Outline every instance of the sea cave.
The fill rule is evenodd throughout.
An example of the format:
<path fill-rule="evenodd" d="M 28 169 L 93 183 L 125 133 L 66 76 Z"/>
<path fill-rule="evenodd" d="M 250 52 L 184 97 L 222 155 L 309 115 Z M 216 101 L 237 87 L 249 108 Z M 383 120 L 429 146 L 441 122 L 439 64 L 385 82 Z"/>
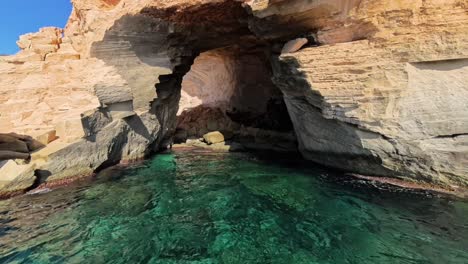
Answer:
<path fill-rule="evenodd" d="M 72 12 L 61 27 L 42 27 L 38 32 L 21 35 L 16 43 L 19 50 L 14 54 L 4 52 L 0 43 L 0 57 L 0 263 L 301 263 L 467 263 L 468 177 L 468 20 L 467 5 L 457 0 L 440 1 L 268 0 L 73 0 L 62 9 L 44 0 L 42 10 Z M 13 23 L 7 15 L 0 12 L 0 26 Z M 31 4 L 30 10 L 48 23 L 47 17 Z M 13 4 L 6 4 L 18 14 L 26 10 Z"/>

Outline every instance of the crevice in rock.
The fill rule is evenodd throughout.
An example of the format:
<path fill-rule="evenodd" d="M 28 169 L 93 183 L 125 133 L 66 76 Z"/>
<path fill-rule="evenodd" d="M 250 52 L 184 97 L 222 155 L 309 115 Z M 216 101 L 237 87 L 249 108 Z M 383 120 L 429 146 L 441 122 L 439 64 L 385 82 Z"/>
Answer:
<path fill-rule="evenodd" d="M 468 133 L 461 133 L 459 134 L 442 135 L 439 135 L 434 137 L 434 138 L 439 139 L 454 139 L 458 137 L 464 136 L 468 136 Z"/>
<path fill-rule="evenodd" d="M 26 193 L 35 189 L 38 188 L 43 181 L 42 182 L 41 177 L 38 176 L 36 172 L 35 173 L 35 178 L 33 184 L 31 186 L 24 190 L 24 193 Z"/>
<path fill-rule="evenodd" d="M 41 170 L 35 170 L 34 173 L 35 179 L 33 183 L 30 187 L 25 190 L 25 193 L 36 189 L 36 188 L 40 187 L 41 184 L 45 183 L 47 179 L 51 174 L 49 171 Z"/>
<path fill-rule="evenodd" d="M 152 149 L 156 151 L 167 148 L 168 146 L 172 144 L 172 138 L 176 129 L 176 119 L 174 118 L 178 110 L 178 103 L 180 100 L 180 89 L 184 75 L 190 70 L 190 66 L 193 62 L 193 57 L 185 57 L 182 63 L 175 67 L 172 74 L 159 76 L 159 83 L 155 85 L 157 97 L 151 104 L 151 108 L 150 113 L 155 114 L 160 125 L 159 133 L 156 140 L 152 145 Z"/>

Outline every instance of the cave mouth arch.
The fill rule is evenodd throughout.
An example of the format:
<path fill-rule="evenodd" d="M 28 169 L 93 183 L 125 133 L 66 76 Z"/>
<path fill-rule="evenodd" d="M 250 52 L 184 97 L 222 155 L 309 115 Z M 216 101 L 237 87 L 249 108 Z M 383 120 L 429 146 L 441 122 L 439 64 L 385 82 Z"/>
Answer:
<path fill-rule="evenodd" d="M 216 1 L 195 5 L 170 5 L 162 7 L 150 7 L 142 9 L 139 13 L 125 16 L 116 21 L 106 32 L 102 41 L 92 44 L 91 56 L 104 60 L 106 64 L 114 66 L 118 73 L 126 82 L 126 91 L 116 87 L 116 93 L 120 93 L 122 98 L 129 98 L 125 111 L 148 112 L 156 117 L 160 127 L 150 148 L 154 150 L 163 149 L 170 144 L 173 137 L 187 134 L 181 138 L 200 137 L 205 132 L 222 129 L 227 134 L 241 135 L 252 142 L 274 143 L 282 141 L 296 142 L 292 124 L 280 90 L 272 83 L 273 69 L 272 58 L 279 56 L 282 46 L 290 37 L 271 39 L 264 39 L 253 33 L 249 27 L 252 17 L 241 1 Z M 193 85 L 197 70 L 206 77 L 198 79 L 200 85 Z M 185 105 L 187 98 L 198 99 L 199 103 Z M 217 63 L 209 68 L 203 61 L 210 60 Z M 222 116 L 223 121 L 209 121 L 215 116 Z M 187 85 L 192 78 L 192 89 Z"/>
<path fill-rule="evenodd" d="M 227 47 L 205 51 L 195 58 L 190 70 L 183 78 L 181 85 L 181 96 L 178 107 L 176 130 L 174 139 L 176 143 L 186 142 L 189 138 L 195 140 L 210 132 L 220 131 L 229 142 L 241 143 L 248 148 L 281 149 L 291 151 L 295 149 L 295 138 L 291 121 L 281 91 L 272 81 L 272 71 L 269 56 L 271 52 L 269 48 L 264 46 L 242 47 L 236 45 Z"/>
<path fill-rule="evenodd" d="M 162 133 L 167 132 L 159 137 L 163 150 L 168 142 L 185 143 L 202 138 L 206 133 L 218 131 L 223 134 L 227 144 L 231 142 L 240 143 L 248 149 L 271 149 L 280 151 L 297 152 L 297 141 L 292 123 L 281 91 L 273 82 L 273 58 L 279 56 L 284 43 L 289 39 L 263 39 L 254 34 L 249 27 L 252 17 L 240 1 L 219 1 L 185 8 L 179 7 L 164 9 L 143 9 L 141 15 L 156 18 L 159 22 L 168 23 L 171 31 L 166 37 L 166 50 L 170 52 L 171 62 L 175 65 L 171 74 L 160 76 L 156 86 L 157 99 L 151 102 L 152 109 L 163 126 Z"/>

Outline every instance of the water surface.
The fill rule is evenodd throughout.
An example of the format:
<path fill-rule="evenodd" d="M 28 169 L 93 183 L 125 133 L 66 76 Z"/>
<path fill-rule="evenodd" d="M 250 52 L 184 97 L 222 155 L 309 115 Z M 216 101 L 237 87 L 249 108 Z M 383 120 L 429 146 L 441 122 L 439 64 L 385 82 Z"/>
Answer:
<path fill-rule="evenodd" d="M 103 172 L 97 176 L 44 194 L 23 196 L 0 202 L 0 263 L 268 263 L 289 264 L 301 263 L 468 263 L 468 203 L 424 194 L 383 189 L 342 179 L 341 174 L 318 167 L 311 167 L 283 158 L 264 159 L 251 154 L 220 154 L 181 151 L 171 154 L 162 154 L 138 166 L 124 169 L 116 167 Z"/>

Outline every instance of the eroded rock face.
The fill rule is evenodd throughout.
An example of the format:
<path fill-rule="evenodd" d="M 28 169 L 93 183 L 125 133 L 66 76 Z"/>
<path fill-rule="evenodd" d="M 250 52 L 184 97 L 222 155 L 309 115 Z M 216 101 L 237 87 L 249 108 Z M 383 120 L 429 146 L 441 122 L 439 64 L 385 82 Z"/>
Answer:
<path fill-rule="evenodd" d="M 182 95 L 179 109 L 179 113 L 185 110 L 196 107 L 201 105 L 220 108 L 226 111 L 231 111 L 235 108 L 239 111 L 258 113 L 264 113 L 267 109 L 267 104 L 269 100 L 275 97 L 281 97 L 281 93 L 277 87 L 271 82 L 271 75 L 270 64 L 261 51 L 250 50 L 249 52 L 233 49 L 222 49 L 205 52 L 196 58 L 190 70 L 184 77 L 182 84 Z"/>
<path fill-rule="evenodd" d="M 101 167 L 124 160 L 136 160 L 168 144 L 175 131 L 183 80 L 197 56 L 214 50 L 236 47 L 246 51 L 260 48 L 271 58 L 275 83 L 282 91 L 304 156 L 316 162 L 360 173 L 381 176 L 401 177 L 441 184 L 468 186 L 468 74 L 468 3 L 463 0 L 396 1 L 390 0 L 256 0 L 244 1 L 210 0 L 73 0 L 74 8 L 65 30 L 49 28 L 21 37 L 18 43 L 22 51 L 15 56 L 0 56 L 0 133 L 16 132 L 36 137 L 55 130 L 57 138 L 32 155 L 31 163 L 40 182 L 59 181 L 78 174 L 90 174 Z M 301 44 L 281 55 L 285 42 L 301 38 Z M 214 89 L 212 79 L 193 77 L 192 81 L 202 79 Z M 212 91 L 214 102 L 223 97 L 223 93 Z M 252 88 L 253 97 L 262 95 Z"/>
<path fill-rule="evenodd" d="M 213 131 L 215 132 L 210 132 L 204 135 L 203 134 L 203 138 L 207 144 L 211 145 L 212 144 L 220 143 L 225 141 L 225 137 L 224 136 L 221 132 L 217 131 Z"/>
<path fill-rule="evenodd" d="M 17 194 L 21 194 L 25 190 L 34 184 L 36 178 L 34 174 L 34 170 L 35 168 L 33 164 L 19 164 L 13 160 L 0 161 L 0 175 L 3 175 L 0 179 L 0 198 L 7 198 L 11 196 Z"/>
<path fill-rule="evenodd" d="M 299 138 L 301 150 L 305 157 L 329 165 L 370 175 L 385 175 L 393 177 L 402 177 L 442 184 L 467 185 L 468 165 L 468 96 L 467 62 L 468 48 L 468 35 L 466 2 L 460 1 L 361 1 L 359 8 L 352 9 L 348 15 L 348 35 L 355 35 L 356 26 L 363 23 L 373 26 L 374 32 L 365 40 L 342 43 L 343 39 L 334 39 L 330 29 L 319 32 L 325 45 L 302 50 L 293 54 L 284 54 L 279 58 L 275 80 L 283 91 Z M 441 17 L 451 19 L 441 21 Z"/>

